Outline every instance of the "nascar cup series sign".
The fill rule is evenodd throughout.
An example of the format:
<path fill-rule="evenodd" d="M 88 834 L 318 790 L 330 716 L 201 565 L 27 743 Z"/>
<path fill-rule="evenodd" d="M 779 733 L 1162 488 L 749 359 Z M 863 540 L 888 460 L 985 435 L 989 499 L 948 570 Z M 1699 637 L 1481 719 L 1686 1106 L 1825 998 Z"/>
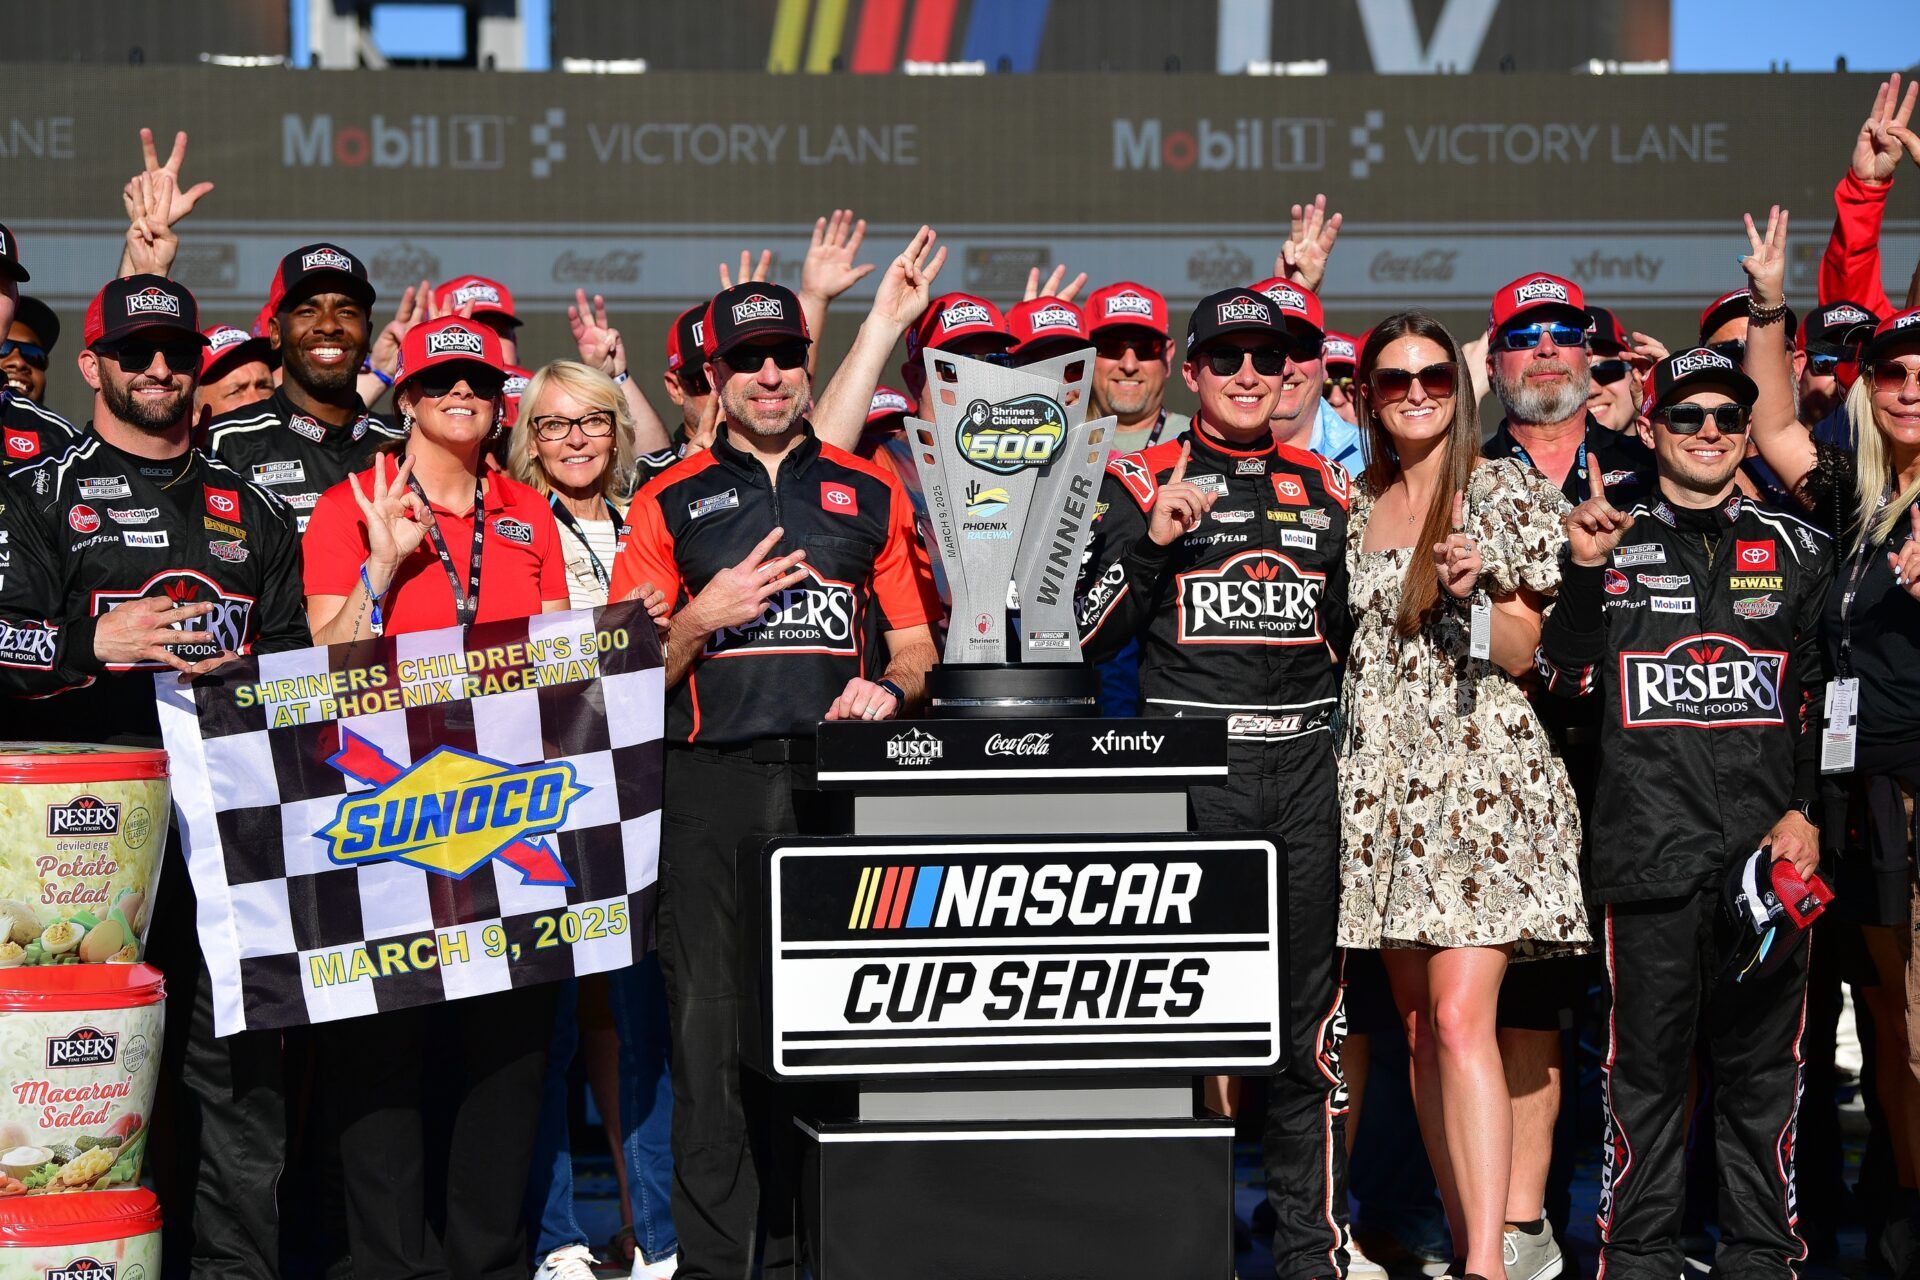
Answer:
<path fill-rule="evenodd" d="M 925 842 L 785 839 L 769 846 L 766 1030 L 772 1070 L 784 1077 L 1138 1069 L 1201 1071 L 1265 1068 L 1277 1061 L 1280 1041 L 1280 898 L 1275 845 L 1261 839 L 1173 835 L 1118 838 L 939 838 Z"/>

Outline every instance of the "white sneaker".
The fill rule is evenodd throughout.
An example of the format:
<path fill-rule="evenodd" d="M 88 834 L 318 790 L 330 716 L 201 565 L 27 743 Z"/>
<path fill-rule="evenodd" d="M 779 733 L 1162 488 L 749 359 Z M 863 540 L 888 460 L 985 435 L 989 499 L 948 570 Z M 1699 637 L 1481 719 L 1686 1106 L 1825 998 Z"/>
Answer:
<path fill-rule="evenodd" d="M 1552 1231 L 1549 1227 L 1536 1234 L 1506 1230 L 1503 1237 L 1503 1261 L 1508 1280 L 1554 1280 L 1563 1274 L 1564 1256 Z"/>
<path fill-rule="evenodd" d="M 1349 1239 L 1347 1247 L 1349 1255 L 1349 1263 L 1347 1274 L 1349 1280 L 1389 1280 L 1390 1273 L 1384 1266 L 1368 1258 L 1357 1243 Z"/>
<path fill-rule="evenodd" d="M 589 1249 L 584 1245 L 568 1245 L 552 1251 L 544 1258 L 536 1269 L 533 1280 L 595 1280 L 594 1272 L 595 1260 Z"/>
<path fill-rule="evenodd" d="M 655 1262 L 649 1263 L 643 1260 L 637 1250 L 630 1280 L 671 1280 L 678 1272 L 678 1257 L 677 1252 Z"/>

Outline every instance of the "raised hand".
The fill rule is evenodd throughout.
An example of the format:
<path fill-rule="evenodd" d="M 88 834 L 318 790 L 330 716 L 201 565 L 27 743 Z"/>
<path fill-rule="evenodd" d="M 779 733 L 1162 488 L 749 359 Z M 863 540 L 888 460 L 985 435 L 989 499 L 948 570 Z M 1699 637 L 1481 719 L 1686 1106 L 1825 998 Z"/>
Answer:
<path fill-rule="evenodd" d="M 603 295 L 594 295 L 590 304 L 584 290 L 577 288 L 574 302 L 567 307 L 569 325 L 581 362 L 613 378 L 627 368 L 620 333 L 609 325 Z"/>
<path fill-rule="evenodd" d="M 371 493 L 363 492 L 359 474 L 349 474 L 350 492 L 367 526 L 369 576 L 384 588 L 402 562 L 422 543 L 433 517 L 429 507 L 408 484 L 413 465 L 412 457 L 404 458 L 397 467 L 390 467 L 389 456 L 379 452 L 374 459 L 373 475 L 367 480 Z"/>
<path fill-rule="evenodd" d="M 729 273 L 728 266 L 724 261 L 717 266 L 722 289 L 732 288 L 735 283 L 765 282 L 770 269 L 772 255 L 770 250 L 761 250 L 757 264 L 751 259 L 751 250 L 741 250 L 737 282 Z"/>
<path fill-rule="evenodd" d="M 140 131 L 144 166 L 143 173 L 129 182 L 122 200 L 132 206 L 135 183 L 143 181 L 148 189 L 138 215 L 131 206 L 128 211 L 130 220 L 139 215 L 160 226 L 169 227 L 192 212 L 200 200 L 215 188 L 212 182 L 201 182 L 182 190 L 180 174 L 189 136 L 183 131 L 177 132 L 167 161 L 163 164 L 159 161 L 152 130 L 144 127 Z"/>
<path fill-rule="evenodd" d="M 1343 215 L 1337 212 L 1329 216 L 1326 211 L 1326 196 L 1318 193 L 1312 203 L 1305 205 L 1295 204 L 1290 207 L 1290 233 L 1276 257 L 1273 273 L 1317 292 L 1323 282 L 1327 264 L 1343 222 Z"/>
<path fill-rule="evenodd" d="M 391 377 L 397 371 L 400 360 L 401 345 L 407 332 L 426 319 L 431 291 L 430 283 L 424 279 L 417 285 L 409 285 L 404 289 L 393 318 L 384 326 L 372 345 L 369 356 L 370 365 Z"/>
<path fill-rule="evenodd" d="M 1909 538 L 1903 542 L 1898 550 L 1888 552 L 1888 559 L 1898 585 L 1916 600 L 1920 600 L 1920 502 L 1909 508 L 1911 531 Z"/>
<path fill-rule="evenodd" d="M 806 555 L 804 548 L 776 558 L 767 558 L 785 531 L 777 526 L 740 562 L 715 574 L 684 611 L 703 633 L 743 625 L 761 617 L 767 598 L 800 582 L 808 571 L 800 566 Z"/>
<path fill-rule="evenodd" d="M 1464 492 L 1456 492 L 1453 502 L 1451 532 L 1447 539 L 1433 545 L 1432 552 L 1436 568 L 1443 588 L 1457 599 L 1465 599 L 1474 591 L 1482 569 L 1482 563 L 1477 540 L 1466 532 L 1466 501 Z"/>
<path fill-rule="evenodd" d="M 1488 328 L 1480 336 L 1461 345 L 1461 363 L 1469 377 L 1476 402 L 1486 397 L 1490 388 L 1488 362 L 1488 351 L 1490 346 L 1492 330 Z"/>
<path fill-rule="evenodd" d="M 1203 490 L 1185 480 L 1191 449 L 1190 444 L 1183 443 L 1179 458 L 1166 483 L 1159 488 L 1149 515 L 1148 537 L 1157 545 L 1166 546 L 1195 529 L 1219 496 L 1217 492 Z"/>
<path fill-rule="evenodd" d="M 802 264 L 799 297 L 814 299 L 824 304 L 841 295 L 877 268 L 874 263 L 856 264 L 853 260 L 859 253 L 867 225 L 864 219 L 856 220 L 852 211 L 837 209 L 828 217 L 817 218 L 809 248 Z"/>
<path fill-rule="evenodd" d="M 1055 265 L 1043 284 L 1038 267 L 1030 268 L 1024 294 L 1023 301 L 1031 301 L 1043 297 L 1058 298 L 1063 301 L 1071 302 L 1088 281 L 1087 272 L 1081 272 L 1063 286 L 1066 276 L 1066 268 L 1062 265 Z"/>
<path fill-rule="evenodd" d="M 1872 109 L 1857 135 L 1851 162 L 1851 172 L 1856 179 L 1869 185 L 1884 185 L 1892 180 L 1903 150 L 1912 155 L 1920 142 L 1908 129 L 1920 91 L 1920 81 L 1909 85 L 1903 98 L 1901 91 L 1901 78 L 1897 71 L 1879 85 Z"/>
<path fill-rule="evenodd" d="M 1589 499 L 1567 515 L 1564 522 L 1573 563 L 1588 567 L 1604 566 L 1613 550 L 1635 523 L 1635 517 L 1618 512 L 1609 502 L 1605 494 L 1603 467 L 1589 466 Z"/>
<path fill-rule="evenodd" d="M 1655 337 L 1635 330 L 1630 336 L 1629 354 L 1650 365 L 1667 358 L 1671 354 L 1665 345 Z"/>
<path fill-rule="evenodd" d="M 1784 301 L 1784 281 L 1789 211 L 1777 205 L 1770 207 L 1766 231 L 1762 237 L 1751 214 L 1742 215 L 1752 251 L 1741 259 L 1740 265 L 1749 278 L 1750 304 L 1757 307 L 1773 307 Z"/>
<path fill-rule="evenodd" d="M 871 315 L 890 323 L 903 332 L 917 322 L 930 303 L 932 283 L 943 267 L 947 257 L 947 249 L 943 246 L 936 248 L 937 232 L 923 224 L 902 252 L 888 265 L 877 288 Z"/>

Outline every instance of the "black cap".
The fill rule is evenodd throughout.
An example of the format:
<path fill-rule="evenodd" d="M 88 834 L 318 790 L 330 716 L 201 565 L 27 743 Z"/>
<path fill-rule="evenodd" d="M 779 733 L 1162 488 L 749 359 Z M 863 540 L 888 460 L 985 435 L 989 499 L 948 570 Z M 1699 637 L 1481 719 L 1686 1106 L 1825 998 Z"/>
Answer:
<path fill-rule="evenodd" d="M 0 225 L 0 275 L 5 275 L 18 282 L 30 281 L 30 275 L 21 263 L 18 242 L 11 230 L 4 225 Z"/>
<path fill-rule="evenodd" d="M 1836 300 L 1814 310 L 1807 319 L 1805 330 L 1805 345 L 1808 353 L 1849 356 L 1871 337 L 1879 319 L 1870 309 L 1850 301 Z"/>
<path fill-rule="evenodd" d="M 94 299 L 87 312 L 84 330 L 85 344 L 90 349 L 142 331 L 165 330 L 178 332 L 170 336 L 189 336 L 203 346 L 208 341 L 197 328 L 197 304 L 189 290 L 167 278 L 149 273 L 111 280 Z"/>
<path fill-rule="evenodd" d="M 1279 308 L 1265 295 L 1251 288 L 1234 288 L 1216 292 L 1201 299 L 1191 314 L 1187 328 L 1186 344 L 1187 356 L 1191 358 L 1209 344 L 1230 334 L 1245 332 L 1264 334 L 1280 339 L 1283 344 L 1289 341 L 1287 329 Z"/>
<path fill-rule="evenodd" d="M 1710 334 L 1730 320 L 1746 316 L 1749 303 L 1749 289 L 1741 288 L 1724 294 L 1717 298 L 1704 309 L 1700 317 L 1699 340 L 1702 344 L 1706 343 Z M 1788 340 L 1792 341 L 1797 333 L 1798 321 L 1796 313 L 1789 306 L 1785 314 Z"/>
<path fill-rule="evenodd" d="M 707 303 L 701 303 L 688 308 L 677 316 L 669 330 L 667 368 L 669 372 L 678 372 L 690 366 L 697 368 L 705 359 L 703 336 Z"/>
<path fill-rule="evenodd" d="M 15 322 L 27 326 L 40 340 L 41 345 L 50 351 L 57 344 L 61 331 L 61 323 L 51 307 L 36 297 L 22 295 L 18 298 L 14 318 Z"/>
<path fill-rule="evenodd" d="M 281 260 L 269 292 L 269 310 L 276 314 L 300 299 L 319 292 L 338 292 L 354 299 L 370 310 L 375 303 L 376 294 L 364 265 L 357 257 L 333 244 L 324 242 L 304 246 L 288 254 Z"/>
<path fill-rule="evenodd" d="M 1750 409 L 1757 399 L 1757 385 L 1727 355 L 1707 347 L 1697 347 L 1670 356 L 1658 362 L 1652 372 L 1653 408 L 1665 407 L 1679 399 L 1692 388 L 1702 385 L 1716 386 L 1731 392 L 1739 403 Z"/>
<path fill-rule="evenodd" d="M 724 356 L 728 351 L 746 341 L 771 338 L 812 342 L 797 296 L 789 288 L 773 283 L 748 282 L 723 290 L 711 300 L 705 314 L 705 351 L 709 358 Z"/>

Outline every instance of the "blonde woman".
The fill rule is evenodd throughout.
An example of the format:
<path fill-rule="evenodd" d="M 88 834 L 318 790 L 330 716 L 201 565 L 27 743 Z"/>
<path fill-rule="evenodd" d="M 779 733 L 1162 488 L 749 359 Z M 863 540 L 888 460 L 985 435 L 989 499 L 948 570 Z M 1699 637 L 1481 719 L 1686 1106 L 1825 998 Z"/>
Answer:
<path fill-rule="evenodd" d="M 616 480 L 632 466 L 629 443 L 633 432 L 631 413 L 621 389 L 607 376 L 577 361 L 559 360 L 542 367 L 528 382 L 508 445 L 507 460 L 511 475 L 547 498 L 561 530 L 571 607 L 582 608 L 604 605 L 614 557 L 625 541 L 624 514 L 615 499 Z"/>

